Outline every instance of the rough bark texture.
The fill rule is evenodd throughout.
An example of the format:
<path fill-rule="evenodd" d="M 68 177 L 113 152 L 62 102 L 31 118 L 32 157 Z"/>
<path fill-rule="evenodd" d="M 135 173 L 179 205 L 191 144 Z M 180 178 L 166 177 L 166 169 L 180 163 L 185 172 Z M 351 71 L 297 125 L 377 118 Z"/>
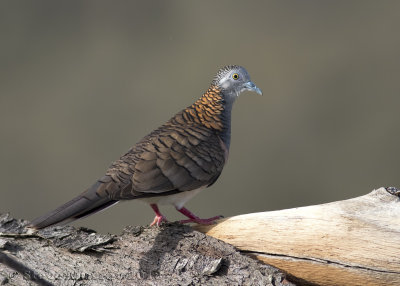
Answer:
<path fill-rule="evenodd" d="M 13 219 L 7 214 L 2 214 L 0 218 L 0 285 L 168 285 L 295 285 L 286 279 L 285 274 L 270 266 L 261 263 L 239 252 L 232 246 L 221 241 L 198 232 L 189 227 L 176 224 L 168 224 L 159 228 L 139 227 L 127 227 L 121 236 L 103 235 L 88 229 L 76 229 L 70 226 L 49 228 L 34 234 L 27 234 L 25 227 L 27 221 Z"/>

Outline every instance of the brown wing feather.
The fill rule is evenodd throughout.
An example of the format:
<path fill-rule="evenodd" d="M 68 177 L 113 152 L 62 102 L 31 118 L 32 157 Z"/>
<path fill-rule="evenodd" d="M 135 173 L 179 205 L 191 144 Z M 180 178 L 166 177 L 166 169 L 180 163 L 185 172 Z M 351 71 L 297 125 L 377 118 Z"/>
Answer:
<path fill-rule="evenodd" d="M 216 181 L 220 174 L 227 158 L 227 148 L 222 141 L 220 135 L 224 133 L 222 112 L 223 108 L 223 102 L 218 89 L 212 86 L 203 96 L 191 106 L 176 115 L 165 124 L 145 137 L 118 160 L 112 164 L 104 176 L 83 193 L 55 210 L 33 221 L 32 226 L 36 228 L 40 228 L 77 219 L 99 211 L 112 205 L 121 200 L 169 195 L 184 191 L 188 191 L 211 185 Z"/>
<path fill-rule="evenodd" d="M 112 178 L 114 183 L 119 186 L 108 193 L 113 200 L 139 198 L 150 196 L 168 194 L 172 191 L 186 191 L 208 186 L 215 181 L 220 174 L 225 163 L 224 152 L 221 146 L 219 137 L 213 130 L 195 122 L 185 122 L 181 114 L 177 114 L 174 118 L 144 138 L 110 167 L 106 175 Z"/>

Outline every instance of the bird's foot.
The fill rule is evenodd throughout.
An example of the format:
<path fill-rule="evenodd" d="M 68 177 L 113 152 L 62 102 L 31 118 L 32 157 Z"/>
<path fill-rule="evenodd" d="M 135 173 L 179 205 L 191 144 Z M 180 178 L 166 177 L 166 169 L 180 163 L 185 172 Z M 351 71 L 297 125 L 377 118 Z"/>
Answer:
<path fill-rule="evenodd" d="M 163 215 L 156 215 L 153 221 L 150 225 L 151 226 L 155 226 L 153 225 L 160 226 L 162 222 L 168 222 L 167 218 Z"/>
<path fill-rule="evenodd" d="M 163 221 L 168 222 L 167 218 L 163 215 L 161 213 L 158 208 L 157 204 L 150 204 L 151 208 L 153 209 L 156 214 L 156 215 L 153 221 L 150 225 L 151 226 L 155 226 L 153 225 L 160 226 Z"/>
<path fill-rule="evenodd" d="M 212 224 L 217 220 L 223 217 L 224 216 L 217 216 L 210 218 L 206 219 L 202 219 L 198 217 L 191 212 L 187 209 L 183 207 L 180 209 L 177 208 L 177 210 L 189 218 L 190 219 L 184 220 L 182 220 L 179 222 L 183 224 L 188 223 L 196 223 L 205 225 L 209 225 Z"/>

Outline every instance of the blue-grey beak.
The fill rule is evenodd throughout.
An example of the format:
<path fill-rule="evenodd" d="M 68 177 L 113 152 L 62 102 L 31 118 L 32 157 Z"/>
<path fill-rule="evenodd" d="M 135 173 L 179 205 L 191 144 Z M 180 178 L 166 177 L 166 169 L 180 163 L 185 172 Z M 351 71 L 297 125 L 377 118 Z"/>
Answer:
<path fill-rule="evenodd" d="M 261 89 L 260 89 L 252 82 L 250 81 L 244 84 L 245 89 L 250 90 L 248 91 L 253 91 L 261 95 L 262 95 L 262 93 Z"/>

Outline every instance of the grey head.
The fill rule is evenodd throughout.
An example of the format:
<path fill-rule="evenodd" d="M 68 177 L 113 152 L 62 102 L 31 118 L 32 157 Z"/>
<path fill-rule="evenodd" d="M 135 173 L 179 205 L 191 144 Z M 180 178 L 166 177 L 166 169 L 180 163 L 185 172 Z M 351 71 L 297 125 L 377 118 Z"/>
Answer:
<path fill-rule="evenodd" d="M 248 73 L 245 68 L 240 66 L 234 65 L 229 65 L 231 66 L 226 66 L 220 69 L 214 78 L 212 84 L 220 88 L 224 95 L 233 99 L 237 98 L 241 92 L 246 90 L 255 92 L 262 95 L 262 91 L 252 82 Z"/>

